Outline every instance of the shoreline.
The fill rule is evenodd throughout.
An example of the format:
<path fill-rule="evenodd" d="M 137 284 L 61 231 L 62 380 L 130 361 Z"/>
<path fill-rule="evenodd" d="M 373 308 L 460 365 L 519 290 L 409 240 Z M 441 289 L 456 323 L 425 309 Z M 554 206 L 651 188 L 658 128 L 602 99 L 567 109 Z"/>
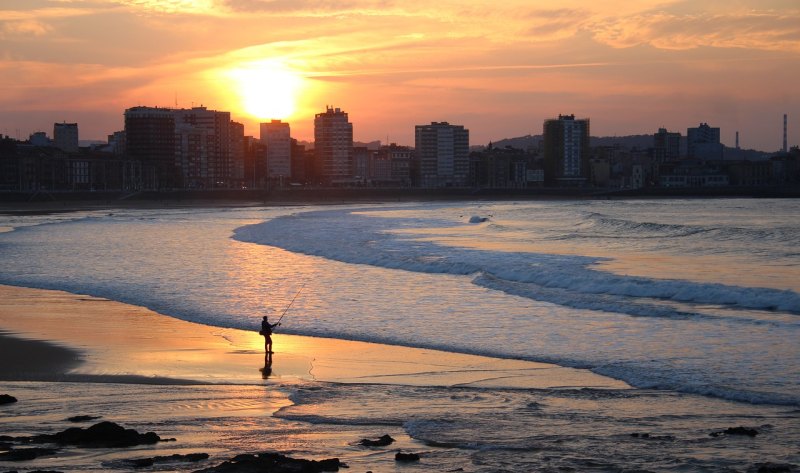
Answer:
<path fill-rule="evenodd" d="M 761 188 L 657 189 L 599 191 L 595 189 L 550 189 L 546 188 L 525 190 L 417 189 L 404 190 L 386 189 L 291 189 L 266 191 L 189 191 L 141 192 L 133 198 L 122 192 L 56 192 L 48 198 L 32 198 L 35 194 L 0 192 L 0 216 L 17 217 L 52 215 L 120 209 L 155 210 L 166 209 L 287 207 L 300 206 L 406 204 L 434 202 L 519 201 L 642 200 L 687 199 L 800 199 L 800 187 L 768 189 Z"/>
<path fill-rule="evenodd" d="M 278 452 L 293 458 L 322 460 L 337 457 L 353 471 L 398 471 L 409 467 L 423 471 L 671 471 L 678 465 L 705 471 L 733 470 L 748 465 L 751 472 L 766 464 L 794 469 L 800 462 L 796 449 L 800 415 L 786 406 L 752 405 L 663 390 L 634 389 L 586 371 L 543 364 L 359 342 L 276 334 L 273 373 L 266 380 L 258 368 L 263 366 L 263 342 L 256 332 L 216 328 L 182 321 L 138 307 L 103 299 L 57 291 L 0 285 L 0 352 L 9 347 L 3 341 L 18 338 L 24 351 L 57 346 L 58 356 L 65 355 L 61 344 L 79 350 L 82 363 L 57 376 L 41 376 L 42 380 L 3 381 L 1 394 L 13 395 L 19 401 L 0 407 L 0 431 L 13 439 L 0 449 L 24 453 L 29 447 L 17 438 L 60 432 L 77 426 L 72 417 L 89 417 L 92 424 L 111 422 L 141 432 L 151 432 L 176 441 L 125 448 L 98 449 L 56 445 L 37 459 L 21 462 L 0 460 L 0 470 L 83 471 L 131 471 L 134 463 L 150 459 L 199 455 L 207 458 L 196 463 L 179 459 L 150 471 L 197 472 L 230 459 L 263 452 Z M 364 446 L 359 439 L 379 439 L 386 434 L 396 441 L 385 447 Z M 418 465 L 397 463 L 397 452 L 419 454 Z M 57 344 L 33 340 L 58 340 Z"/>
<path fill-rule="evenodd" d="M 185 190 L 128 192 L 124 191 L 106 191 L 0 192 L 0 214 L 17 215 L 29 215 L 44 211 L 56 213 L 78 210 L 97 210 L 109 208 L 169 208 L 192 207 L 324 205 L 406 202 L 436 202 L 497 200 L 501 201 L 522 200 L 597 200 L 758 198 L 800 198 L 800 186 L 739 186 L 725 187 L 615 189 L 593 188 L 553 188 L 543 187 L 519 189 L 449 188 L 433 189 L 413 188 L 279 188 L 268 190 L 229 190 L 189 191 Z"/>
<path fill-rule="evenodd" d="M 262 339 L 256 332 L 207 326 L 177 319 L 140 307 L 100 298 L 49 290 L 0 285 L 0 329 L 5 339 L 13 340 L 14 352 L 31 354 L 27 358 L 41 364 L 24 379 L 47 381 L 62 379 L 138 382 L 162 380 L 167 383 L 258 384 L 277 382 L 304 382 L 365 383 L 419 386 L 463 386 L 501 388 L 549 389 L 584 387 L 598 389 L 632 389 L 626 383 L 597 375 L 589 371 L 536 362 L 513 360 L 373 343 L 283 334 L 274 334 L 275 351 L 268 375 L 262 373 L 266 363 Z M 0 380 L 9 380 L 11 365 L 0 368 Z M 8 343 L 0 345 L 0 357 L 11 357 Z M 73 361 L 64 365 L 64 357 Z M 73 362 L 80 356 L 82 363 Z"/>
<path fill-rule="evenodd" d="M 0 469 L 33 468 L 50 471 L 95 468 L 130 471 L 129 462 L 155 456 L 207 455 L 203 467 L 244 454 L 274 452 L 305 459 L 341 458 L 354 471 L 391 471 L 396 466 L 395 453 L 401 451 L 421 452 L 427 462 L 441 462 L 450 469 L 469 465 L 469 449 L 430 445 L 410 435 L 404 421 L 350 422 L 351 416 L 369 416 L 378 409 L 389 409 L 390 417 L 436 407 L 441 392 L 454 403 L 462 399 L 460 392 L 478 390 L 493 399 L 492 392 L 606 391 L 610 393 L 636 390 L 621 382 L 582 370 L 547 364 L 352 341 L 281 334 L 273 335 L 275 350 L 270 370 L 265 373 L 263 340 L 256 332 L 212 327 L 180 320 L 139 307 L 105 299 L 59 291 L 0 285 L 0 360 L 11 352 L 28 359 L 23 376 L 15 376 L 7 364 L 0 365 L 1 393 L 16 397 L 19 401 L 0 409 L 0 429 L 4 435 L 23 436 L 51 433 L 76 426 L 67 420 L 78 415 L 93 419 L 91 423 L 110 421 L 138 431 L 153 431 L 165 438 L 177 438 L 174 444 L 108 450 L 78 449 L 59 451 L 23 464 L 0 460 Z M 385 436 L 396 439 L 391 447 L 378 449 L 361 446 L 359 439 Z M 361 393 L 342 406 L 312 397 L 336 392 L 334 400 L 348 392 Z M 170 471 L 197 471 L 193 463 L 175 463 Z M 15 443 L 11 450 L 24 450 Z"/>

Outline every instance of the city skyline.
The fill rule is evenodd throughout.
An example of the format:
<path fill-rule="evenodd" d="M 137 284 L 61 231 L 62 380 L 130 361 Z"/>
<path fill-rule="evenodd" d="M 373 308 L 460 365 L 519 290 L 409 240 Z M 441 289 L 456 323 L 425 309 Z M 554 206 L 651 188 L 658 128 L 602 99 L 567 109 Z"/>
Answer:
<path fill-rule="evenodd" d="M 7 92 L 0 99 L 0 133 L 24 139 L 34 131 L 49 131 L 56 122 L 80 123 L 81 139 L 102 139 L 123 127 L 123 110 L 138 105 L 188 108 L 202 104 L 212 110 L 229 110 L 248 135 L 258 136 L 258 124 L 277 118 L 291 123 L 293 137 L 313 142 L 313 116 L 330 103 L 349 112 L 356 141 L 414 142 L 414 125 L 444 120 L 465 125 L 474 144 L 539 133 L 542 121 L 567 112 L 593 119 L 593 136 L 649 134 L 660 128 L 684 133 L 687 128 L 705 122 L 721 129 L 721 142 L 733 148 L 737 131 L 742 147 L 774 152 L 782 147 L 784 113 L 789 115 L 789 146 L 798 144 L 800 95 L 792 84 L 800 69 L 800 9 L 790 1 L 750 2 L 645 2 L 596 5 L 582 1 L 567 2 L 555 10 L 540 2 L 515 2 L 489 6 L 477 2 L 452 4 L 349 2 L 346 6 L 231 0 L 124 0 L 8 1 L 0 10 L 0 83 Z"/>

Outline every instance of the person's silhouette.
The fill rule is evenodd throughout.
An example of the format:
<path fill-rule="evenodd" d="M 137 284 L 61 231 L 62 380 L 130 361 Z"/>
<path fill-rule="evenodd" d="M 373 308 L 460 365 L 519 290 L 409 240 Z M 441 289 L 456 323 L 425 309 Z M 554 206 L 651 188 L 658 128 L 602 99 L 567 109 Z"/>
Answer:
<path fill-rule="evenodd" d="M 271 336 L 275 327 L 280 325 L 280 322 L 274 324 L 270 324 L 267 316 L 264 316 L 262 320 L 260 334 L 265 337 L 265 351 L 267 356 L 271 359 L 272 349 L 272 340 Z"/>

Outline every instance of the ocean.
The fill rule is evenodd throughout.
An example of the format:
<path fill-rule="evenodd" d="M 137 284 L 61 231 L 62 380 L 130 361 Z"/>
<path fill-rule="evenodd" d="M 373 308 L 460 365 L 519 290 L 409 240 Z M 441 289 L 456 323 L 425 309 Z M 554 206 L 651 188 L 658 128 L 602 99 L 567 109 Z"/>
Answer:
<path fill-rule="evenodd" d="M 797 200 L 738 199 L 636 200 L 396 203 L 392 204 L 198 209 L 121 209 L 38 216 L 0 217 L 0 283 L 86 294 L 143 306 L 170 316 L 214 326 L 257 330 L 261 316 L 283 317 L 282 333 L 339 338 L 545 362 L 585 369 L 629 383 L 635 390 L 492 390 L 476 387 L 438 388 L 368 385 L 337 385 L 322 389 L 299 387 L 290 392 L 292 403 L 275 416 L 312 425 L 393 426 L 438 453 L 436 468 L 461 467 L 468 457 L 471 471 L 614 471 L 641 469 L 652 471 L 745 471 L 762 461 L 800 463 L 800 217 Z M 760 430 L 759 442 L 709 434 L 741 424 Z"/>

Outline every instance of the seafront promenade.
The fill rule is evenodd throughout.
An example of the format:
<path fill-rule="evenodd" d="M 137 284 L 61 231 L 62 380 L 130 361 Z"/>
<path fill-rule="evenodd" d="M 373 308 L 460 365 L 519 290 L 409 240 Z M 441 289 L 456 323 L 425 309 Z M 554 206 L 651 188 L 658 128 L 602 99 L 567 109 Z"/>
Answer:
<path fill-rule="evenodd" d="M 42 208 L 108 207 L 146 207 L 164 205 L 210 205 L 219 204 L 254 205 L 313 204 L 375 202 L 485 200 L 581 199 L 668 198 L 800 198 L 800 186 L 774 187 L 729 187 L 616 189 L 587 187 L 569 188 L 540 187 L 515 189 L 463 188 L 379 188 L 357 187 L 289 187 L 285 188 L 232 190 L 228 189 L 197 191 L 182 190 L 126 192 L 122 191 L 30 192 L 0 192 L 0 211 L 17 210 L 21 211 Z"/>

